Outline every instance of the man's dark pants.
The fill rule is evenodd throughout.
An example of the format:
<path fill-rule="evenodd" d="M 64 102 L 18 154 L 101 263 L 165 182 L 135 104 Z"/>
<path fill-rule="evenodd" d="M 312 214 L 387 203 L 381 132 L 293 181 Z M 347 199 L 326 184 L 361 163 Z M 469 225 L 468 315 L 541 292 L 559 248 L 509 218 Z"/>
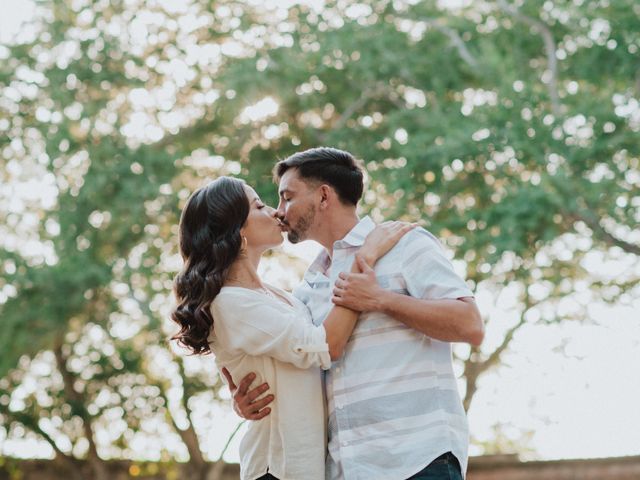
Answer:
<path fill-rule="evenodd" d="M 408 480 L 462 480 L 461 470 L 460 465 L 457 459 L 451 452 L 447 452 L 436 459 L 421 471 L 410 477 Z M 256 480 L 277 480 L 275 477 L 268 473 Z"/>
<path fill-rule="evenodd" d="M 450 452 L 448 452 L 437 458 L 421 471 L 410 477 L 408 480 L 462 480 L 461 467 L 456 457 Z"/>

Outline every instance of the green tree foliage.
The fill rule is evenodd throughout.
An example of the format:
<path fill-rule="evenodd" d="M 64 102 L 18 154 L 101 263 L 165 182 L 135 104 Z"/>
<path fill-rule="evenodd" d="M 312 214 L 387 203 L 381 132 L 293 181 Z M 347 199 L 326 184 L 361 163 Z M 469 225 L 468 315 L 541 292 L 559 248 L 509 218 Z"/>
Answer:
<path fill-rule="evenodd" d="M 83 478 L 108 478 L 104 458 L 140 456 L 139 436 L 164 439 L 145 454 L 162 458 L 190 458 L 194 479 L 208 472 L 198 436 L 206 438 L 210 423 L 195 424 L 192 401 L 216 402 L 220 383 L 210 363 L 190 363 L 167 347 L 171 328 L 166 325 L 171 301 L 171 280 L 178 264 L 176 245 L 178 202 L 203 180 L 181 164 L 209 127 L 201 123 L 190 129 L 194 117 L 201 119 L 213 98 L 198 85 L 225 62 L 207 63 L 197 77 L 188 72 L 181 77 L 175 73 L 187 64 L 174 65 L 187 49 L 224 42 L 232 28 L 230 23 L 243 15 L 216 22 L 209 2 L 192 3 L 191 8 L 216 28 L 178 24 L 170 11 L 119 2 L 49 2 L 39 6 L 38 19 L 29 27 L 30 36 L 2 49 L 2 137 L 3 184 L 13 187 L 3 191 L 2 310 L 3 328 L 0 337 L 0 413 L 11 437 L 36 434 L 50 443 L 59 461 L 75 466 L 78 458 L 86 458 L 89 471 L 76 473 Z M 137 110 L 131 105 L 145 94 L 162 100 L 137 102 Z M 217 174 L 221 168 L 206 168 L 204 173 Z M 231 1 L 218 8 L 236 8 Z M 131 124 L 141 118 L 141 127 Z"/>
<path fill-rule="evenodd" d="M 230 142 L 217 149 L 223 156 L 243 160 L 243 173 L 269 192 L 268 169 L 275 152 L 279 158 L 303 148 L 326 144 L 349 150 L 364 160 L 371 179 L 364 207 L 378 219 L 393 217 L 421 221 L 455 251 L 466 267 L 466 276 L 477 289 L 488 288 L 496 297 L 503 288 L 515 297 L 519 320 L 505 330 L 502 343 L 470 351 L 464 362 L 467 391 L 465 405 L 469 408 L 480 374 L 496 364 L 517 330 L 528 323 L 558 321 L 570 318 L 588 318 L 583 308 L 560 308 L 560 302 L 573 298 L 585 308 L 590 301 L 630 302 L 639 277 L 632 267 L 613 278 L 593 267 L 594 252 L 635 265 L 640 248 L 637 234 L 639 198 L 638 81 L 638 6 L 633 2 L 527 2 L 521 6 L 505 2 L 469 2 L 462 7 L 444 10 L 432 2 L 378 2 L 359 3 L 329 2 L 321 13 L 300 6 L 290 10 L 291 33 L 287 45 L 259 50 L 258 55 L 230 65 L 224 80 L 235 91 L 229 109 L 240 110 L 243 106 L 270 96 L 280 104 L 278 112 L 258 122 L 243 122 L 241 115 L 228 128 Z"/>
<path fill-rule="evenodd" d="M 229 1 L 192 1 L 181 6 L 132 0 L 125 2 L 40 2 L 36 21 L 11 45 L 0 46 L 0 161 L 2 165 L 0 281 L 0 416 L 10 436 L 28 431 L 50 443 L 61 463 L 87 457 L 94 478 L 105 478 L 104 458 L 136 456 L 132 444 L 139 435 L 180 438 L 183 451 L 162 447 L 167 457 L 189 456 L 195 475 L 206 475 L 206 425 L 199 425 L 193 398 L 210 403 L 219 399 L 220 380 L 211 373 L 212 363 L 191 362 L 168 348 L 171 279 L 179 265 L 176 243 L 179 206 L 205 177 L 238 173 L 275 203 L 275 190 L 270 178 L 274 161 L 304 148 L 327 144 L 348 150 L 363 160 L 370 178 L 362 209 L 378 220 L 391 217 L 420 221 L 453 249 L 472 286 L 518 314 L 510 325 L 487 323 L 501 340 L 458 353 L 465 368 L 467 409 L 483 373 L 497 365 L 516 332 L 526 324 L 584 318 L 590 301 L 629 302 L 637 285 L 638 242 L 640 93 L 638 7 L 632 0 L 606 1 L 453 2 L 329 1 L 322 10 L 297 4 L 288 9 Z M 614 276 L 597 270 L 609 258 L 631 265 Z"/>

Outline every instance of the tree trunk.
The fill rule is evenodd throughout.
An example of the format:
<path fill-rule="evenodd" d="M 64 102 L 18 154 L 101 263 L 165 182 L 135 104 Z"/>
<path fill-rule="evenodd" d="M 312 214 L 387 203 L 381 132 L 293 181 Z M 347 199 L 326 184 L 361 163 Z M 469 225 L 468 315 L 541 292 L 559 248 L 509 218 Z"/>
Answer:
<path fill-rule="evenodd" d="M 71 405 L 73 414 L 78 416 L 82 419 L 84 433 L 89 445 L 87 456 L 87 462 L 92 472 L 92 477 L 96 480 L 109 480 L 108 468 L 103 460 L 99 456 L 95 442 L 91 416 L 87 410 L 86 405 L 86 399 L 84 395 L 76 390 L 74 386 L 75 380 L 75 376 L 67 367 L 67 359 L 62 350 L 62 344 L 60 341 L 54 350 L 57 367 L 62 376 L 63 380 L 65 395 L 67 400 Z"/>
<path fill-rule="evenodd" d="M 220 459 L 213 463 L 208 470 L 206 477 L 202 480 L 221 480 L 223 475 L 226 464 Z"/>

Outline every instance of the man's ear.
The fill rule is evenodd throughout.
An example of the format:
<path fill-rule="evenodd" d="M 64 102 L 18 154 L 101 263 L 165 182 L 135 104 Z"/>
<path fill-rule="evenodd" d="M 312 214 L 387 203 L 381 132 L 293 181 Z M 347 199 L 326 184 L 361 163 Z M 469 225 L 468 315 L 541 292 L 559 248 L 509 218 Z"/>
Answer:
<path fill-rule="evenodd" d="M 325 209 L 329 207 L 333 202 L 335 196 L 335 192 L 329 185 L 323 184 L 317 189 L 320 195 L 320 206 L 319 204 L 320 209 Z"/>

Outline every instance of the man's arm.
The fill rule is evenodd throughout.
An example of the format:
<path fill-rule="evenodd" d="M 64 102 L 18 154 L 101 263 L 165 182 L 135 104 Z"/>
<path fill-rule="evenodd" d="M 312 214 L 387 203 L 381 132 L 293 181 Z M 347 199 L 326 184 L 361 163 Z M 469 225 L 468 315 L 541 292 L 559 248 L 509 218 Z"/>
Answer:
<path fill-rule="evenodd" d="M 463 297 L 456 299 L 421 299 L 383 289 L 377 282 L 373 269 L 363 266 L 363 273 L 340 274 L 340 278 L 336 282 L 332 301 L 337 305 L 360 311 L 378 311 L 386 314 L 434 339 L 449 342 L 465 342 L 477 346 L 482 342 L 484 335 L 484 325 L 479 311 L 472 297 Z"/>

